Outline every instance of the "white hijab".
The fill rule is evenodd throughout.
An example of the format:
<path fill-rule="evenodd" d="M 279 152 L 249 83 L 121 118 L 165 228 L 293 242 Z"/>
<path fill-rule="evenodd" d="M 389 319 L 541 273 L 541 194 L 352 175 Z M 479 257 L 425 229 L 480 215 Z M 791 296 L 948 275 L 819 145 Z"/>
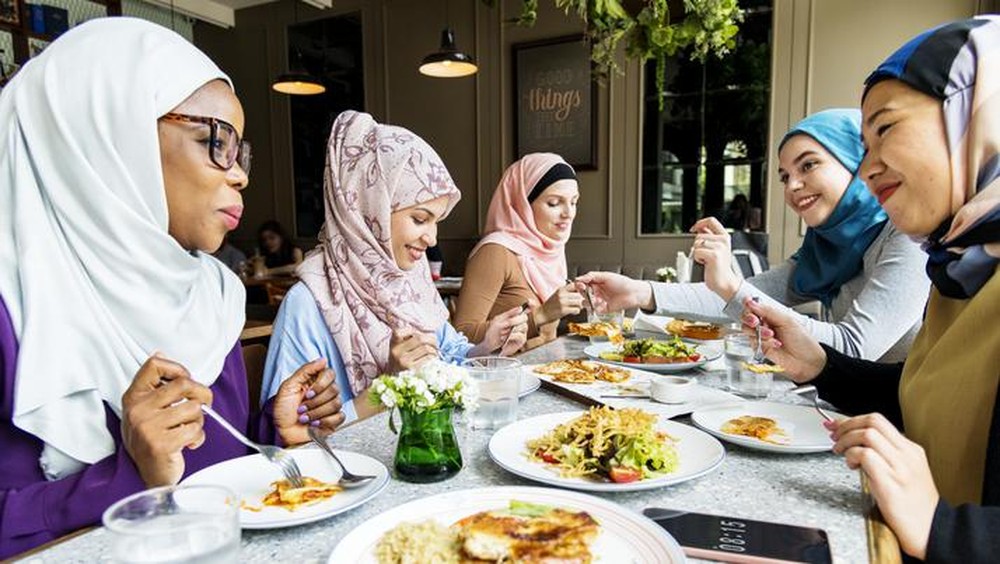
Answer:
<path fill-rule="evenodd" d="M 244 324 L 245 291 L 236 276 L 209 254 L 185 251 L 169 233 L 156 121 L 212 79 L 229 80 L 207 56 L 174 32 L 142 20 L 116 17 L 90 21 L 71 30 L 22 68 L 0 95 L 0 293 L 9 311 L 19 343 L 13 424 L 46 443 L 39 462 L 49 480 L 66 476 L 113 453 L 115 445 L 106 427 L 104 401 L 120 416 L 122 396 L 142 363 L 156 350 L 184 365 L 196 380 L 208 386 L 215 381 Z"/>

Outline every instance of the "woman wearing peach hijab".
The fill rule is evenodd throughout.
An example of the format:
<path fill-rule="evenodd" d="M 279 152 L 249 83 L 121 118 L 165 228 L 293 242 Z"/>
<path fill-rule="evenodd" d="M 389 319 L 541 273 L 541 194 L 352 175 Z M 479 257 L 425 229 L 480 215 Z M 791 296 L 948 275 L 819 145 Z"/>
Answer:
<path fill-rule="evenodd" d="M 579 313 L 582 307 L 582 297 L 573 284 L 567 284 L 565 245 L 570 236 L 579 196 L 575 172 L 560 156 L 549 153 L 533 153 L 525 156 L 507 168 L 492 199 L 487 217 L 486 234 L 470 254 L 457 306 L 454 326 L 474 342 L 483 340 L 489 320 L 513 307 L 529 304 L 527 350 L 555 339 L 558 321 L 565 316 Z"/>

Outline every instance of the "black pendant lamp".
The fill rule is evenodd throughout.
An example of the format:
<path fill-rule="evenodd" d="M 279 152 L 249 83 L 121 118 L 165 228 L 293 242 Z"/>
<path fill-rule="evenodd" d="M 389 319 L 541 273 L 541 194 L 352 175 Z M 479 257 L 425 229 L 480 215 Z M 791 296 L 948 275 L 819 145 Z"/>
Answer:
<path fill-rule="evenodd" d="M 473 58 L 468 54 L 457 49 L 454 30 L 449 27 L 445 27 L 441 34 L 441 43 L 439 51 L 427 55 L 419 68 L 420 73 L 428 76 L 442 78 L 454 78 L 467 76 L 476 73 L 478 69 Z"/>
<path fill-rule="evenodd" d="M 310 74 L 305 68 L 300 50 L 296 47 L 294 60 L 289 67 L 289 71 L 279 75 L 272 84 L 272 89 L 280 93 L 292 95 L 315 95 L 325 92 L 326 88 L 317 77 Z M 297 11 L 298 0 L 293 0 L 294 14 L 294 23 L 298 24 Z"/>

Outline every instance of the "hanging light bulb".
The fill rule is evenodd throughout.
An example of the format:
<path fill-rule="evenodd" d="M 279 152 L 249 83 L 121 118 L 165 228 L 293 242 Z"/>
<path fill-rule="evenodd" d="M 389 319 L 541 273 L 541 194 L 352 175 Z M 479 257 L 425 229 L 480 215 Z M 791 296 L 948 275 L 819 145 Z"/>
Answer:
<path fill-rule="evenodd" d="M 441 78 L 450 78 L 463 77 L 476 73 L 478 69 L 473 58 L 469 55 L 457 49 L 455 41 L 455 34 L 452 29 L 446 27 L 441 34 L 441 45 L 439 51 L 427 55 L 419 68 L 420 73 L 429 76 Z"/>
<path fill-rule="evenodd" d="M 279 75 L 272 84 L 272 89 L 280 93 L 292 95 L 315 95 L 325 92 L 326 88 L 319 79 L 308 72 L 305 67 L 300 50 L 296 46 L 295 51 L 295 60 L 291 63 L 288 71 Z M 293 17 L 294 25 L 298 24 L 297 8 L 298 0 L 293 0 Z"/>

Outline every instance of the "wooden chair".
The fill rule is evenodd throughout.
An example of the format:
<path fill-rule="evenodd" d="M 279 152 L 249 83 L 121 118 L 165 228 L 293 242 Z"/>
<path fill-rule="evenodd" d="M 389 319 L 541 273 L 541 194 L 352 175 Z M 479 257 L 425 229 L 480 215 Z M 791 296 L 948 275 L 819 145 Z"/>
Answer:
<path fill-rule="evenodd" d="M 267 345 L 258 343 L 243 346 L 242 352 L 247 375 L 248 389 L 248 396 L 251 414 L 257 412 L 259 409 L 263 376 L 267 352 Z"/>

